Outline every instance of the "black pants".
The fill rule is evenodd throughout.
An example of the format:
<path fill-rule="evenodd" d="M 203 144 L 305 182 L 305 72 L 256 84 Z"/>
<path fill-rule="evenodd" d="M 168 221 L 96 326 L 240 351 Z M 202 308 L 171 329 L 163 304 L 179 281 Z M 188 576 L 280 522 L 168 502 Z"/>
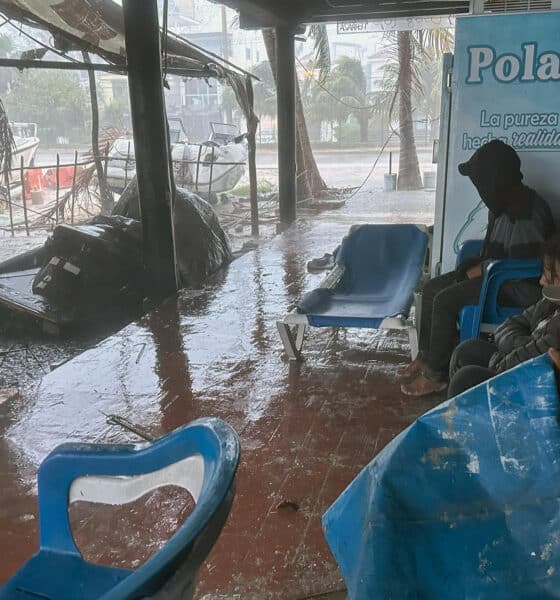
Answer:
<path fill-rule="evenodd" d="M 477 304 L 479 299 L 482 278 L 466 279 L 457 280 L 460 276 L 454 271 L 429 280 L 423 288 L 419 343 L 420 357 L 429 367 L 427 374 L 430 378 L 441 381 L 447 380 L 451 355 L 457 343 L 457 322 L 460 309 L 466 305 Z"/>
<path fill-rule="evenodd" d="M 496 375 L 496 372 L 488 366 L 492 355 L 498 350 L 495 344 L 482 340 L 467 340 L 459 345 L 452 354 L 449 372 L 450 383 L 448 389 L 448 398 L 451 398 L 487 380 Z"/>

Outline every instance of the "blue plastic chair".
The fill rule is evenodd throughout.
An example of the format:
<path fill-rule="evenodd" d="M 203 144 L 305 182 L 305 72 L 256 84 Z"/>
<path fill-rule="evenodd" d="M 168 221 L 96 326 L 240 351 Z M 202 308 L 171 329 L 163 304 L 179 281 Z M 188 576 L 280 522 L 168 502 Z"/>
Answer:
<path fill-rule="evenodd" d="M 388 329 L 408 329 L 411 340 L 415 337 L 416 329 L 406 322 L 414 297 L 414 293 L 422 275 L 428 241 L 428 233 L 418 226 L 409 224 L 367 224 L 355 228 L 345 237 L 336 253 L 336 267 L 319 286 L 304 296 L 293 311 L 276 323 L 287 355 L 298 360 L 306 327 L 330 327 Z M 296 329 L 295 340 L 289 329 L 293 325 Z"/>
<path fill-rule="evenodd" d="M 236 433 L 229 425 L 218 419 L 207 418 L 195 421 L 144 447 L 128 445 L 64 444 L 55 449 L 41 464 L 38 475 L 38 494 L 40 539 L 40 549 L 0 590 L 0 599 L 13 600 L 120 600 L 162 596 L 167 597 L 191 598 L 197 571 L 216 540 L 229 513 L 234 494 L 234 479 L 239 457 L 239 443 Z M 164 485 L 177 485 L 188 490 L 196 503 L 195 509 L 164 546 L 136 570 L 101 566 L 86 562 L 76 547 L 71 531 L 68 514 L 68 504 L 77 500 L 115 504 L 124 504 L 139 498 L 148 492 Z"/>
<path fill-rule="evenodd" d="M 542 272 L 542 261 L 538 259 L 503 259 L 490 262 L 483 273 L 483 280 L 478 304 L 465 306 L 460 312 L 459 321 L 460 341 L 478 338 L 480 332 L 491 333 L 502 323 L 512 316 L 519 314 L 523 311 L 524 307 L 506 307 L 498 304 L 498 295 L 501 287 L 506 281 L 520 279 L 539 278 Z M 482 247 L 482 240 L 467 240 L 461 247 L 457 259 L 457 266 L 466 258 L 480 254 Z"/>

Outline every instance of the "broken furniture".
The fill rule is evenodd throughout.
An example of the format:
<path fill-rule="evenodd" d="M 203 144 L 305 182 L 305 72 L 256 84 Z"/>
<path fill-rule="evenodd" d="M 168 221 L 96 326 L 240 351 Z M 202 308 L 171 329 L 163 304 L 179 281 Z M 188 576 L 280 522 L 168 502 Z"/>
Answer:
<path fill-rule="evenodd" d="M 349 599 L 360 600 L 375 598 L 440 598 L 453 599 L 476 598 L 557 598 L 560 587 L 560 546 L 558 535 L 560 520 L 560 447 L 559 400 L 554 372 L 549 356 L 545 355 L 522 364 L 487 381 L 442 404 L 424 415 L 390 442 L 361 472 L 322 517 L 324 534 L 340 567 L 347 586 Z"/>
<path fill-rule="evenodd" d="M 409 319 L 415 291 L 422 276 L 428 242 L 428 234 L 426 230 L 415 225 L 368 224 L 354 228 L 343 240 L 340 248 L 337 252 L 335 267 L 318 287 L 304 296 L 295 309 L 288 313 L 277 325 L 288 358 L 298 360 L 301 356 L 304 337 L 307 327 L 330 327 L 388 329 L 404 329 L 408 331 L 413 358 L 417 352 L 417 330 Z"/>
<path fill-rule="evenodd" d="M 0 265 L 0 308 L 6 321 L 12 316 L 31 317 L 41 323 L 46 331 L 54 333 L 69 325 L 99 319 L 107 320 L 109 316 L 123 312 L 137 315 L 143 296 L 142 230 L 140 222 L 120 216 L 104 217 L 100 215 L 87 224 L 77 225 L 60 224 L 54 230 L 43 246 L 8 260 Z"/>
<path fill-rule="evenodd" d="M 505 282 L 514 280 L 540 278 L 542 271 L 542 261 L 538 259 L 501 259 L 490 261 L 485 267 L 478 305 L 466 305 L 460 312 L 459 321 L 460 341 L 478 338 L 480 333 L 493 333 L 499 325 L 512 316 L 519 314 L 524 311 L 523 307 L 502 306 L 498 301 L 498 297 L 501 287 Z M 457 266 L 468 257 L 479 255 L 482 249 L 482 240 L 467 240 L 461 247 L 457 259 Z"/>
<path fill-rule="evenodd" d="M 40 549 L 0 590 L 0 599 L 12 600 L 38 598 L 64 600 L 113 599 L 117 600 L 148 597 L 173 598 L 191 598 L 197 571 L 218 537 L 228 515 L 234 497 L 234 479 L 239 457 L 239 443 L 236 433 L 228 424 L 214 417 L 194 421 L 149 444 L 140 445 L 64 444 L 55 449 L 41 464 L 38 475 L 38 494 L 40 537 Z M 195 501 L 196 507 L 165 545 L 136 570 L 97 565 L 85 561 L 77 548 L 72 535 L 68 513 L 68 504 L 78 500 L 104 504 L 123 505 L 142 497 L 146 493 L 168 485 L 175 485 L 187 490 Z"/>

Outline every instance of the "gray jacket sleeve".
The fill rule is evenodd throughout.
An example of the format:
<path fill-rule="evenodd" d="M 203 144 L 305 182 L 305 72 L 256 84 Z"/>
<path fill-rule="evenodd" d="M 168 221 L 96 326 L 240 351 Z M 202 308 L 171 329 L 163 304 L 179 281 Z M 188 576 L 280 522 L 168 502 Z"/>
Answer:
<path fill-rule="evenodd" d="M 538 303 L 529 307 L 519 315 L 511 317 L 498 327 L 494 334 L 494 341 L 500 353 L 506 354 L 512 351 L 516 348 L 529 342 L 531 338 L 531 324 L 534 314 L 537 309 Z"/>
<path fill-rule="evenodd" d="M 492 366 L 498 373 L 513 368 L 519 364 L 544 353 L 551 347 L 560 348 L 560 315 L 557 311 L 548 320 L 544 325 L 533 332 L 527 342 L 504 355 L 500 354 L 495 358 L 499 359 Z"/>

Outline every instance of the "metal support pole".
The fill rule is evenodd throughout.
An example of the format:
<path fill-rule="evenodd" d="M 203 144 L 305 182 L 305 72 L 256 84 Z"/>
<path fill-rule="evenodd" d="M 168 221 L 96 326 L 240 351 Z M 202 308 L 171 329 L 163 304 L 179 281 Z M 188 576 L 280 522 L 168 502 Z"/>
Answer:
<path fill-rule="evenodd" d="M 172 190 L 170 178 L 170 156 L 162 78 L 160 35 L 156 0 L 124 0 L 123 5 L 129 88 L 140 208 L 143 230 L 143 239 L 145 286 L 146 295 L 164 297 L 177 290 L 172 219 Z"/>
<path fill-rule="evenodd" d="M 279 171 L 279 202 L 280 220 L 283 225 L 289 225 L 296 219 L 296 125 L 295 102 L 295 71 L 294 32 L 290 27 L 276 27 L 277 88 L 278 167 Z"/>

